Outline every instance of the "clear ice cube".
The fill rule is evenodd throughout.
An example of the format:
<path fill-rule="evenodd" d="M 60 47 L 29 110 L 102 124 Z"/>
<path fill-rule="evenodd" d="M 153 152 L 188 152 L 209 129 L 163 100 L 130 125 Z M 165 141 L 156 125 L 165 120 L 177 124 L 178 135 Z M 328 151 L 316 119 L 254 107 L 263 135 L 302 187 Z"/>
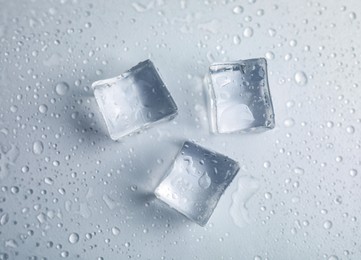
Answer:
<path fill-rule="evenodd" d="M 260 59 L 239 60 L 239 61 L 220 63 L 215 63 L 210 66 L 207 78 L 207 82 L 210 99 L 210 117 L 212 132 L 223 133 L 244 132 L 265 130 L 274 128 L 275 124 L 275 120 L 273 107 L 268 83 L 267 70 L 267 63 L 265 59 L 259 58 Z"/>
<path fill-rule="evenodd" d="M 238 172 L 239 166 L 237 162 L 223 155 L 206 149 L 191 142 L 186 141 L 173 162 L 165 177 L 156 189 L 155 194 L 158 198 L 190 219 L 202 226 L 206 224 L 214 210 L 222 194 Z"/>
<path fill-rule="evenodd" d="M 152 62 L 149 59 L 140 63 L 119 76 L 113 78 L 97 81 L 92 84 L 95 97 L 107 126 L 111 138 L 115 140 L 138 131 L 156 122 L 164 120 L 169 120 L 175 117 L 177 113 L 177 107 L 175 103 Z"/>

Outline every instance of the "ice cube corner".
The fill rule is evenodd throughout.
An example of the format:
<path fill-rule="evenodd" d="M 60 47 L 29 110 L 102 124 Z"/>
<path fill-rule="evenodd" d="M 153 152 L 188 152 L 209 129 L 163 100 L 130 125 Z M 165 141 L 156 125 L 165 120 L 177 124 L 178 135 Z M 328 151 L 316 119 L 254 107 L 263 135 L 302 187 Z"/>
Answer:
<path fill-rule="evenodd" d="M 201 226 L 205 225 L 211 216 L 221 196 L 233 179 L 239 170 L 239 166 L 237 162 L 224 155 L 214 152 L 186 140 L 183 145 L 165 176 L 154 192 L 156 197 Z"/>
<path fill-rule="evenodd" d="M 177 106 L 165 85 L 153 63 L 149 59 L 138 64 L 119 76 L 113 78 L 97 81 L 92 84 L 96 100 L 106 124 L 110 136 L 113 140 L 117 140 L 124 136 L 133 134 L 142 130 L 157 122 L 173 119 L 177 114 Z"/>
<path fill-rule="evenodd" d="M 275 124 L 275 116 L 268 82 L 267 69 L 267 61 L 263 58 L 251 59 L 220 63 L 214 63 L 209 67 L 209 71 L 206 77 L 206 82 L 208 89 L 209 97 L 210 123 L 212 132 L 219 133 L 226 133 L 260 131 L 274 128 Z"/>

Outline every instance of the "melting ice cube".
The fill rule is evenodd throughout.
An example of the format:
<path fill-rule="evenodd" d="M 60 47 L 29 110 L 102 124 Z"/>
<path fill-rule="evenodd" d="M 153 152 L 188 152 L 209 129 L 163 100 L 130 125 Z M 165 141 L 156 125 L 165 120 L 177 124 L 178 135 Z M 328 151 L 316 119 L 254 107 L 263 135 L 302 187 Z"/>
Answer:
<path fill-rule="evenodd" d="M 268 84 L 267 71 L 267 64 L 265 59 L 261 58 L 257 59 L 243 60 L 233 62 L 219 63 L 212 64 L 210 67 L 207 83 L 210 96 L 210 113 L 212 131 L 222 133 L 243 132 L 274 128 L 275 123 L 274 114 L 271 97 Z"/>
<path fill-rule="evenodd" d="M 140 63 L 118 77 L 97 81 L 92 84 L 95 97 L 107 126 L 111 138 L 115 140 L 140 130 L 156 122 L 164 120 L 169 120 L 175 117 L 177 113 L 177 107 L 170 94 L 153 64 L 149 59 Z"/>
<path fill-rule="evenodd" d="M 208 150 L 191 142 L 186 141 L 183 145 L 164 179 L 155 190 L 155 194 L 158 198 L 166 203 L 195 222 L 202 226 L 206 224 L 214 210 L 221 196 L 239 170 L 239 166 L 237 162 L 223 155 Z"/>

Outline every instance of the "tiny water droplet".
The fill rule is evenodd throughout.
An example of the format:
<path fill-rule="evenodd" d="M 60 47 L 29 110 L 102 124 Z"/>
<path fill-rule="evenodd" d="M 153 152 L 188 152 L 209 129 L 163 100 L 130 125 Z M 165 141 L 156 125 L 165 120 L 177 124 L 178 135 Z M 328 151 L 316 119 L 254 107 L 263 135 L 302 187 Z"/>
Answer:
<path fill-rule="evenodd" d="M 304 174 L 304 169 L 300 167 L 296 167 L 295 169 L 294 167 L 294 173 L 297 174 L 301 175 Z"/>
<path fill-rule="evenodd" d="M 238 35 L 234 35 L 233 38 L 233 42 L 235 45 L 239 45 L 241 42 L 241 37 Z"/>
<path fill-rule="evenodd" d="M 324 228 L 327 229 L 331 229 L 333 224 L 332 223 L 330 220 L 326 220 L 323 225 Z"/>
<path fill-rule="evenodd" d="M 306 75 L 305 72 L 301 71 L 299 71 L 295 73 L 294 78 L 295 82 L 299 85 L 302 86 L 306 85 L 308 80 Z"/>
<path fill-rule="evenodd" d="M 0 224 L 1 226 L 5 225 L 8 221 L 9 219 L 9 215 L 6 213 L 4 213 L 0 218 Z"/>
<path fill-rule="evenodd" d="M 293 118 L 289 118 L 284 121 L 284 126 L 287 127 L 293 127 L 295 124 L 295 120 Z"/>
<path fill-rule="evenodd" d="M 269 168 L 270 168 L 271 164 L 269 161 L 266 161 L 266 163 L 265 161 L 263 165 L 265 169 L 266 167 L 266 169 Z"/>

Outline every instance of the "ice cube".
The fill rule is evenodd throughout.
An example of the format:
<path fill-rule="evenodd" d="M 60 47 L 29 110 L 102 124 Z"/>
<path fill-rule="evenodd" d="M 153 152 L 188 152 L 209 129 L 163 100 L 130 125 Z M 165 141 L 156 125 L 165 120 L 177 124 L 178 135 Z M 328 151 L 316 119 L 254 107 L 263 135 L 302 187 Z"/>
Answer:
<path fill-rule="evenodd" d="M 208 150 L 191 142 L 186 141 L 173 162 L 165 177 L 156 189 L 155 194 L 158 198 L 190 219 L 202 226 L 206 224 L 214 210 L 222 194 L 238 172 L 239 166 L 237 162 L 221 154 L 214 152 Z"/>
<path fill-rule="evenodd" d="M 267 70 L 267 64 L 266 60 L 262 58 L 256 59 L 242 60 L 231 62 L 219 63 L 215 63 L 210 66 L 206 81 L 208 88 L 210 100 L 210 117 L 212 132 L 223 133 L 244 132 L 265 130 L 274 128 L 275 122 L 274 112 L 268 83 Z"/>
<path fill-rule="evenodd" d="M 92 85 L 95 97 L 107 126 L 111 138 L 115 140 L 138 131 L 156 122 L 165 120 L 169 120 L 175 117 L 177 113 L 177 107 L 175 103 L 152 62 L 149 59 L 140 63 L 124 73 L 117 77 L 94 82 Z"/>

